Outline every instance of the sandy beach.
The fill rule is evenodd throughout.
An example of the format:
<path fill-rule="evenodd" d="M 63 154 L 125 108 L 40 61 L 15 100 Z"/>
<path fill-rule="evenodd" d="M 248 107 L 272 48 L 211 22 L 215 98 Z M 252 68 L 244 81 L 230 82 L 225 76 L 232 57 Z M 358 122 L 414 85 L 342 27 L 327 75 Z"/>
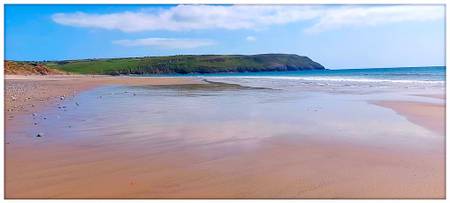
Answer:
<path fill-rule="evenodd" d="M 6 198 L 445 198 L 445 148 L 443 140 L 445 106 L 409 101 L 379 101 L 371 106 L 384 115 L 394 116 L 394 120 L 409 127 L 414 126 L 413 130 L 427 132 L 431 130 L 430 135 L 406 137 L 408 130 L 398 138 L 380 137 L 386 141 L 371 142 L 371 138 L 358 138 L 359 130 L 348 139 L 328 133 L 325 126 L 323 131 L 310 131 L 308 121 L 296 121 L 297 125 L 286 123 L 284 118 L 270 117 L 278 120 L 257 120 L 261 115 L 248 120 L 241 120 L 246 114 L 224 121 L 205 122 L 199 117 L 190 116 L 198 108 L 211 115 L 219 115 L 219 110 L 207 111 L 210 97 L 205 96 L 204 106 L 189 106 L 197 97 L 179 89 L 168 91 L 180 96 L 167 101 L 180 101 L 183 107 L 164 100 L 157 104 L 160 90 L 130 89 L 100 89 L 109 86 L 130 86 L 204 84 L 201 80 L 190 78 L 144 78 L 97 76 L 5 76 L 5 116 L 6 120 L 5 149 L 5 186 Z M 141 95 L 149 91 L 155 92 L 139 101 L 153 102 L 151 108 L 136 110 L 133 119 L 119 109 L 111 109 L 111 116 L 99 114 L 84 123 L 78 116 L 88 120 L 95 109 L 91 103 L 112 101 L 101 105 L 120 107 L 120 94 Z M 33 125 L 39 118 L 39 130 L 53 128 L 39 139 L 29 132 L 34 132 Z M 326 112 L 326 106 L 319 107 L 304 105 L 309 114 Z M 181 113 L 169 114 L 171 109 L 160 109 L 161 105 L 187 111 L 186 116 Z M 330 125 L 337 132 L 346 126 L 333 126 L 325 120 L 323 126 Z M 141 126 L 129 121 L 141 121 L 148 126 Z M 67 105 L 67 112 L 56 108 Z M 57 128 L 70 121 L 70 126 Z M 42 120 L 41 115 L 47 116 L 48 120 Z M 133 106 L 126 106 L 132 112 Z"/>
<path fill-rule="evenodd" d="M 26 76 L 22 75 L 5 75 L 5 112 L 8 112 L 7 120 L 13 119 L 17 114 L 32 113 L 56 103 L 60 102 L 65 99 L 71 98 L 81 91 L 88 90 L 99 86 L 110 85 L 127 85 L 131 86 L 136 85 L 163 85 L 186 84 L 197 84 L 203 82 L 199 80 L 182 78 L 151 78 L 153 79 L 134 77 L 125 77 L 127 76 L 118 77 L 95 75 L 45 75 L 41 76 L 37 75 L 30 75 Z"/>
<path fill-rule="evenodd" d="M 422 126 L 443 135 L 445 134 L 445 122 L 441 122 L 445 120 L 445 104 L 433 104 L 417 102 L 403 101 L 381 101 L 379 102 L 375 102 L 375 104 L 392 109 L 399 114 L 405 117 L 412 122 Z M 442 99 L 445 98 L 441 95 L 429 95 L 429 97 Z"/>

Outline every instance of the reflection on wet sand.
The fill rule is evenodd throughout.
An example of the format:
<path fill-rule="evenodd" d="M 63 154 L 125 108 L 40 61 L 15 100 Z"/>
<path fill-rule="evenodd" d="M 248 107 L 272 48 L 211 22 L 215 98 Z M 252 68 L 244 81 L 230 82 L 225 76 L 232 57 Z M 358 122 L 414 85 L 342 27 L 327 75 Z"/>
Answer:
<path fill-rule="evenodd" d="M 392 95 L 379 93 L 357 94 L 331 94 L 324 91 L 299 91 L 287 88 L 276 90 L 254 88 L 238 85 L 210 82 L 206 84 L 131 87 L 121 86 L 103 87 L 84 92 L 63 103 L 64 109 L 55 108 L 40 112 L 36 119 L 26 114 L 18 120 L 17 127 L 6 129 L 6 140 L 12 144 L 6 145 L 6 197 L 11 198 L 441 198 L 445 197 L 444 148 L 442 131 L 436 132 L 417 124 L 389 109 L 369 103 L 376 98 L 383 99 Z M 44 132 L 45 136 L 38 138 L 33 136 L 37 132 Z M 433 117 L 434 122 L 443 122 L 441 117 Z M 406 95 L 397 98 L 411 98 Z"/>

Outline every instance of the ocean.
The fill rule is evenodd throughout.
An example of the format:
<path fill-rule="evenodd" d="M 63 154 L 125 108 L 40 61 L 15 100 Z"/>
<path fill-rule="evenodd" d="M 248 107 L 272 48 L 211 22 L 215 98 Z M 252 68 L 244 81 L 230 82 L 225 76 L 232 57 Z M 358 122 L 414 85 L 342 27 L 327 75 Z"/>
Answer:
<path fill-rule="evenodd" d="M 384 89 L 389 88 L 411 88 L 426 89 L 430 88 L 435 89 L 437 88 L 442 89 L 445 85 L 446 66 L 434 66 L 432 67 L 414 67 L 392 68 L 347 69 L 331 70 L 333 69 L 322 70 L 300 71 L 261 72 L 245 72 L 227 73 L 205 74 L 175 74 L 153 75 L 143 75 L 147 77 L 188 77 L 201 78 L 210 81 L 229 83 L 256 87 L 275 88 L 279 88 L 284 89 L 288 87 L 294 88 L 319 87 L 343 88 L 356 87 L 368 87 L 373 89 L 380 88 Z"/>
<path fill-rule="evenodd" d="M 321 70 L 299 71 L 260 72 L 246 72 L 226 73 L 204 74 L 171 74 L 157 75 L 165 77 L 169 76 L 176 77 L 224 77 L 251 78 L 261 78 L 266 79 L 270 78 L 283 79 L 292 79 L 310 81 L 339 81 L 362 82 L 405 82 L 434 83 L 440 83 L 445 81 L 445 76 L 446 70 L 445 66 L 435 66 L 431 67 L 411 67 L 389 68 L 378 68 L 356 69 L 331 69 Z M 148 76 L 156 76 L 154 75 L 145 75 Z"/>

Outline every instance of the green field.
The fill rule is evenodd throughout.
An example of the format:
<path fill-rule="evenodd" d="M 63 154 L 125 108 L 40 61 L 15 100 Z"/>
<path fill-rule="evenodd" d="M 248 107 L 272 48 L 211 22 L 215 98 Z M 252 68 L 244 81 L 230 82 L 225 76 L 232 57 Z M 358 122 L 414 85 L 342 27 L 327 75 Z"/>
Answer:
<path fill-rule="evenodd" d="M 126 74 L 151 74 L 176 73 L 180 74 L 193 73 L 207 73 L 230 72 L 247 72 L 270 71 L 284 71 L 303 70 L 324 69 L 324 67 L 318 63 L 313 61 L 307 57 L 290 54 L 262 54 L 258 55 L 182 55 L 174 56 L 152 57 L 119 58 L 107 59 L 66 60 L 64 61 L 48 61 L 43 63 L 49 67 L 73 73 L 86 74 L 107 74 L 111 75 Z"/>

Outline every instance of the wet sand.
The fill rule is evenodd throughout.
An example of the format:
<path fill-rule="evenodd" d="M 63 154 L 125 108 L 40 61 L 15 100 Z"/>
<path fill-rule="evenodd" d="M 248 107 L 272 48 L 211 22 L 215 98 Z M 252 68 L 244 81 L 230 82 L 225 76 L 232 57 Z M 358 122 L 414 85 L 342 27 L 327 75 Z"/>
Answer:
<path fill-rule="evenodd" d="M 8 115 L 7 120 L 13 119 L 17 114 L 30 113 L 37 111 L 44 107 L 57 103 L 65 99 L 71 98 L 79 92 L 91 89 L 99 86 L 110 85 L 128 85 L 132 86 L 141 85 L 166 85 L 189 84 L 200 84 L 205 83 L 199 80 L 183 78 L 145 78 L 121 76 L 120 77 L 104 76 L 72 75 L 52 75 L 42 76 L 32 75 L 28 76 L 16 75 L 5 75 L 5 111 Z"/>
<path fill-rule="evenodd" d="M 273 124 L 261 122 L 243 124 L 231 122 L 210 123 L 198 129 L 194 128 L 182 129 L 179 134 L 174 133 L 162 134 L 157 131 L 140 137 L 128 137 L 126 126 L 118 133 L 99 138 L 92 136 L 66 140 L 58 139 L 59 131 L 54 129 L 55 135 L 46 135 L 41 139 L 26 137 L 11 137 L 10 132 L 19 132 L 29 124 L 20 120 L 32 112 L 43 112 L 48 107 L 67 100 L 79 92 L 105 85 L 163 85 L 196 84 L 202 81 L 179 78 L 131 78 L 70 76 L 26 79 L 6 79 L 6 110 L 6 116 L 18 116 L 6 122 L 5 187 L 6 198 L 445 198 L 445 148 L 442 137 L 415 137 L 407 138 L 427 145 L 423 148 L 405 147 L 352 142 L 329 134 L 310 134 L 299 130 L 293 135 L 241 137 L 244 133 L 259 135 L 270 134 Z M 442 126 L 435 123 L 442 123 L 442 106 L 409 102 L 381 102 L 376 104 L 393 109 L 413 122 L 442 133 Z M 279 129 L 289 129 L 291 125 L 276 126 Z M 98 132 L 109 131 L 99 126 Z M 16 99 L 8 101 L 13 95 Z M 65 95 L 64 100 L 59 99 Z"/>
<path fill-rule="evenodd" d="M 441 135 L 445 135 L 445 104 L 435 104 L 418 102 L 404 101 L 379 101 L 374 103 L 380 106 L 392 109 L 399 114 L 406 117 L 407 119 L 416 124 L 424 127 Z M 443 98 L 445 97 L 437 95 L 433 98 Z"/>
<path fill-rule="evenodd" d="M 416 96 L 420 96 L 424 97 L 435 98 L 445 100 L 446 96 L 445 94 L 416 94 Z"/>
<path fill-rule="evenodd" d="M 443 154 L 443 149 L 426 153 L 378 148 L 365 147 L 337 142 L 323 142 L 312 139 L 307 141 L 288 136 L 284 137 L 262 139 L 258 141 L 250 140 L 237 140 L 219 144 L 200 145 L 196 147 L 187 147 L 182 144 L 174 145 L 172 150 L 162 153 L 150 150 L 143 153 L 136 153 L 110 146 L 99 144 L 95 149 L 87 146 L 71 147 L 55 146 L 51 149 L 42 147 L 37 147 L 20 152 L 7 158 L 6 198 L 445 198 L 444 158 L 435 154 Z M 153 142 L 153 147 L 169 144 L 162 142 Z M 25 153 L 32 153 L 36 156 L 31 161 Z M 24 160 L 35 162 L 31 168 Z"/>

